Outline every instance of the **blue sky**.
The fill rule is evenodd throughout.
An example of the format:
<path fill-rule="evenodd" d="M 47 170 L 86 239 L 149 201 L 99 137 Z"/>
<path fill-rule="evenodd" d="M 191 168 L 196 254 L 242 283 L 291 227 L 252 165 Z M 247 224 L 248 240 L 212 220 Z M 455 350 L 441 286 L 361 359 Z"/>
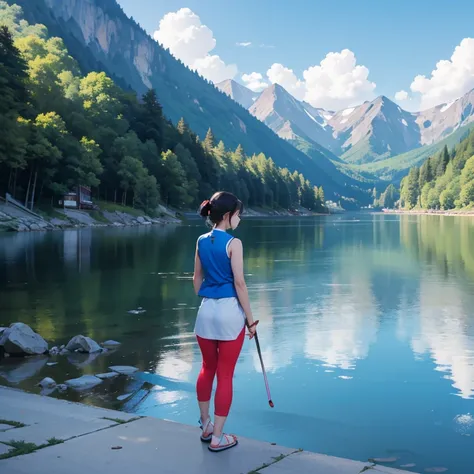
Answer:
<path fill-rule="evenodd" d="M 313 105 L 341 107 L 381 94 L 393 99 L 397 91 L 405 90 L 410 98 L 402 100 L 406 94 L 398 94 L 399 104 L 408 109 L 423 108 L 452 100 L 474 86 L 474 70 L 465 70 L 466 57 L 474 59 L 474 40 L 468 44 L 464 43 L 456 59 L 432 81 L 431 73 L 439 60 L 450 60 L 455 49 L 464 38 L 474 37 L 474 2 L 458 0 L 454 9 L 452 2 L 419 0 L 358 0 L 341 0 L 329 2 L 317 0 L 296 0 L 291 2 L 282 0 L 242 0 L 238 1 L 216 0 L 118 0 L 127 15 L 132 16 L 152 35 L 159 27 L 160 20 L 167 14 L 188 7 L 204 27 L 209 28 L 216 46 L 202 56 L 219 56 L 204 63 L 191 54 L 184 62 L 196 63 L 198 71 L 212 80 L 229 75 L 242 84 L 242 74 L 261 73 L 262 79 L 247 78 L 247 84 L 257 89 L 258 83 L 282 82 L 298 99 L 309 98 Z M 355 54 L 356 64 L 369 69 L 365 76 L 360 70 L 352 79 L 365 81 L 349 98 L 345 92 L 353 87 L 350 77 L 346 82 L 331 85 L 331 81 L 350 71 L 350 66 L 332 77 L 329 70 L 315 71 L 308 82 L 304 77 L 304 71 L 319 64 L 329 52 L 340 53 L 344 48 Z M 170 41 L 171 51 L 179 29 L 176 22 L 170 22 L 162 37 Z M 419 82 L 414 91 L 409 88 L 416 75 L 425 75 L 429 82 Z M 271 80 L 266 74 L 273 64 L 281 64 L 280 69 L 276 69 Z M 189 49 L 199 46 L 201 30 Z M 242 47 L 235 43 L 251 42 L 252 46 Z M 285 68 L 292 69 L 296 77 L 291 78 Z M 183 45 L 176 43 L 177 51 L 183 51 Z M 449 81 L 458 78 L 455 88 Z"/>

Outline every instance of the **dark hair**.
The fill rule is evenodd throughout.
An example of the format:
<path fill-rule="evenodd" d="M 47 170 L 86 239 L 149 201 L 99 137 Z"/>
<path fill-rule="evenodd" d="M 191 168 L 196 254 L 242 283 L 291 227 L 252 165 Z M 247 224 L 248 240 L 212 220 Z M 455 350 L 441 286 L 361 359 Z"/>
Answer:
<path fill-rule="evenodd" d="M 214 193 L 210 200 L 203 201 L 200 206 L 199 213 L 202 217 L 208 218 L 211 223 L 218 224 L 222 221 L 225 214 L 229 212 L 230 214 L 230 219 L 238 210 L 242 215 L 244 208 L 243 203 L 233 194 L 229 192 L 222 191 Z"/>

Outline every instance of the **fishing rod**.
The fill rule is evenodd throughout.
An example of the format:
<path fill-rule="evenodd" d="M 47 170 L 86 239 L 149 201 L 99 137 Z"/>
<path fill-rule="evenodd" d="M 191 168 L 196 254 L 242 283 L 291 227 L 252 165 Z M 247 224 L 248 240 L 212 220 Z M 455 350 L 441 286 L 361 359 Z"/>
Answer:
<path fill-rule="evenodd" d="M 265 383 L 267 394 L 269 406 L 273 408 L 274 404 L 271 398 L 270 390 L 264 365 L 258 338 L 257 331 L 255 331 L 254 337 L 261 365 Z M 256 326 L 260 320 L 256 320 L 252 325 L 252 326 Z M 248 328 L 252 327 L 249 325 L 247 320 L 246 319 L 246 324 Z"/>

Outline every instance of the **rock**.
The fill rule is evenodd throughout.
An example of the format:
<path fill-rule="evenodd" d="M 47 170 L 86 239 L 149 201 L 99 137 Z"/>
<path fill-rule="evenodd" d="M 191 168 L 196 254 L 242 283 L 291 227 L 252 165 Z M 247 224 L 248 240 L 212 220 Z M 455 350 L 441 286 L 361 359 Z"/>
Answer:
<path fill-rule="evenodd" d="M 61 352 L 64 348 L 65 350 L 65 345 L 63 345 L 65 344 L 61 345 L 59 349 L 60 349 Z"/>
<path fill-rule="evenodd" d="M 49 350 L 49 353 L 52 355 L 57 355 L 59 352 L 59 348 L 56 346 L 55 346 Z"/>
<path fill-rule="evenodd" d="M 3 333 L 7 328 L 5 327 L 0 327 L 0 338 Z"/>
<path fill-rule="evenodd" d="M 21 355 L 25 354 L 30 355 L 41 355 L 48 351 L 48 345 L 44 339 L 40 335 L 36 333 L 26 324 L 19 322 L 13 324 L 5 330 L 0 338 L 0 346 L 4 347 L 5 352 L 14 355 Z"/>
<path fill-rule="evenodd" d="M 67 387 L 70 387 L 79 390 L 91 388 L 103 382 L 101 379 L 95 376 L 85 375 L 78 378 L 74 379 L 67 380 L 65 383 Z"/>
<path fill-rule="evenodd" d="M 64 348 L 60 351 L 60 353 L 58 354 L 62 355 L 66 355 L 70 354 L 70 351 Z"/>
<path fill-rule="evenodd" d="M 41 388 L 51 388 L 56 387 L 56 383 L 52 378 L 46 377 L 38 384 Z"/>
<path fill-rule="evenodd" d="M 50 362 L 45 365 L 49 366 L 53 366 L 59 364 L 56 362 Z"/>
<path fill-rule="evenodd" d="M 95 341 L 88 337 L 81 335 L 79 335 L 72 338 L 66 346 L 66 350 L 73 352 L 75 351 L 80 352 L 93 353 L 101 351 L 101 348 Z"/>
<path fill-rule="evenodd" d="M 58 390 L 62 392 L 67 391 L 67 385 L 63 384 L 59 384 L 57 387 Z"/>
<path fill-rule="evenodd" d="M 109 348 L 113 348 L 118 346 L 122 344 L 121 343 L 113 340 L 108 340 L 104 342 L 103 341 L 102 346 Z"/>
<path fill-rule="evenodd" d="M 103 380 L 108 379 L 110 379 L 118 376 L 120 374 L 117 372 L 107 372 L 109 373 L 96 374 L 95 376 Z"/>
<path fill-rule="evenodd" d="M 141 224 L 143 224 L 147 223 L 147 222 L 144 217 L 140 216 L 141 217 L 137 217 L 137 222 Z"/>
<path fill-rule="evenodd" d="M 114 372 L 116 372 L 122 375 L 130 375 L 138 371 L 139 369 L 135 367 L 129 366 L 112 366 L 108 369 Z"/>
<path fill-rule="evenodd" d="M 29 226 L 30 228 L 30 230 L 40 230 L 40 227 L 37 225 L 39 224 L 33 223 Z"/>

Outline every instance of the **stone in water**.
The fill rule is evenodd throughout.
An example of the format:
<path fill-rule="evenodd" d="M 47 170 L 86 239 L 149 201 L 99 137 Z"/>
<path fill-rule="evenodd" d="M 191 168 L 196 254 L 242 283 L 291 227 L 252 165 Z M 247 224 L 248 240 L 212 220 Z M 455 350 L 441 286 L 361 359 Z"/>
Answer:
<path fill-rule="evenodd" d="M 109 370 L 116 372 L 122 375 L 130 375 L 138 371 L 139 369 L 135 367 L 127 366 L 113 366 L 109 367 Z"/>
<path fill-rule="evenodd" d="M 66 347 L 67 350 L 72 352 L 76 351 L 80 352 L 91 353 L 99 352 L 102 350 L 100 346 L 95 341 L 88 337 L 81 335 L 79 335 L 72 338 L 69 342 Z"/>
<path fill-rule="evenodd" d="M 67 386 L 78 390 L 91 388 L 103 382 L 101 379 L 97 377 L 88 375 L 84 375 L 84 376 L 74 379 L 67 380 L 65 383 Z"/>
<path fill-rule="evenodd" d="M 36 333 L 26 324 L 19 322 L 18 323 L 14 323 L 8 328 L 4 330 L 0 338 L 0 346 L 3 346 L 5 351 L 10 354 L 15 354 L 19 355 L 23 354 L 32 355 L 40 355 L 45 353 L 48 349 L 48 345 L 44 339 L 40 335 Z"/>
<path fill-rule="evenodd" d="M 38 384 L 41 388 L 52 388 L 56 386 L 56 383 L 52 378 L 46 377 Z"/>

